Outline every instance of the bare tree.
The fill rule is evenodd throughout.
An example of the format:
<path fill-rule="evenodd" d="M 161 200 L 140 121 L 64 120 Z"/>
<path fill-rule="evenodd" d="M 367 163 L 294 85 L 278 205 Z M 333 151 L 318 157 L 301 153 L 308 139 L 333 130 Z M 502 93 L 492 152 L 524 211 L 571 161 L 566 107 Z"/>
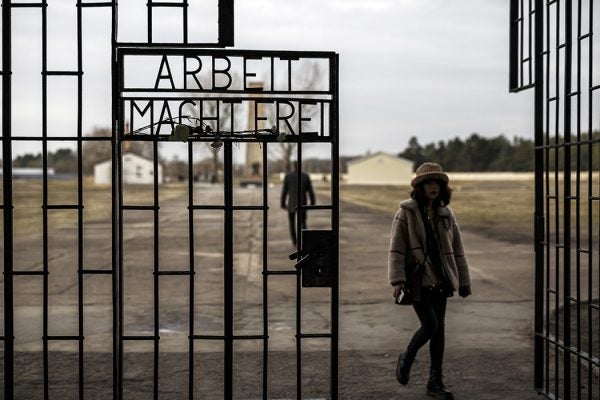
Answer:
<path fill-rule="evenodd" d="M 102 161 L 111 159 L 111 141 L 84 141 L 82 146 L 83 150 L 83 170 L 84 174 L 88 175 L 93 173 L 95 164 Z M 112 134 L 112 130 L 107 127 L 94 127 L 91 132 L 86 133 L 86 136 L 91 137 L 106 137 L 110 138 Z"/>
<path fill-rule="evenodd" d="M 316 62 L 309 62 L 301 65 L 298 75 L 300 78 L 299 87 L 305 90 L 317 90 L 324 78 L 321 68 Z M 292 171 L 292 157 L 294 153 L 296 144 L 291 142 L 284 141 L 269 147 L 271 153 L 274 157 L 283 161 L 285 172 Z M 312 107 L 307 110 L 303 110 L 303 118 L 312 118 L 317 114 L 317 110 Z M 295 112 L 289 120 L 290 126 L 299 126 L 298 112 Z M 269 121 L 276 125 L 276 118 L 275 111 L 271 110 L 268 114 Z M 281 126 L 278 129 L 285 131 L 285 127 Z"/>
<path fill-rule="evenodd" d="M 102 141 L 97 141 L 85 141 L 83 144 L 83 166 L 84 174 L 92 174 L 94 169 L 94 165 L 99 162 L 111 159 L 111 144 L 110 140 Z M 123 142 L 122 152 L 130 152 L 149 159 L 153 158 L 153 147 L 151 142 L 144 141 L 128 141 Z M 86 133 L 86 137 L 103 137 L 110 138 L 112 135 L 112 130 L 107 127 L 94 127 L 91 132 Z"/>
<path fill-rule="evenodd" d="M 197 101 L 195 105 L 187 104 L 184 108 L 186 115 L 203 120 L 204 123 L 210 126 L 213 131 L 217 131 L 217 128 L 222 131 L 227 129 L 231 123 L 231 116 L 232 110 L 231 105 L 225 105 L 217 100 L 210 100 L 210 98 L 205 98 L 202 104 L 202 118 L 200 114 L 201 107 Z M 194 150 L 195 156 L 200 157 L 204 154 L 208 153 L 211 163 L 211 183 L 217 183 L 219 180 L 219 174 L 222 164 L 220 153 L 220 147 L 213 147 L 211 143 L 205 143 L 205 146 L 196 146 Z M 218 125 L 216 119 L 209 118 L 218 118 Z"/>

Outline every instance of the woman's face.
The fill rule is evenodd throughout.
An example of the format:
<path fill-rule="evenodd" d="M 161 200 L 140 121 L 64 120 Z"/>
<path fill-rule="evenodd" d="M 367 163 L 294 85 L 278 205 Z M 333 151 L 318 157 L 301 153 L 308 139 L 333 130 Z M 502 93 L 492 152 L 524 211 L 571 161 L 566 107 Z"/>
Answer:
<path fill-rule="evenodd" d="M 433 200 L 437 199 L 440 193 L 440 183 L 436 180 L 428 180 L 424 182 L 424 191 L 425 197 L 429 200 L 433 201 Z"/>

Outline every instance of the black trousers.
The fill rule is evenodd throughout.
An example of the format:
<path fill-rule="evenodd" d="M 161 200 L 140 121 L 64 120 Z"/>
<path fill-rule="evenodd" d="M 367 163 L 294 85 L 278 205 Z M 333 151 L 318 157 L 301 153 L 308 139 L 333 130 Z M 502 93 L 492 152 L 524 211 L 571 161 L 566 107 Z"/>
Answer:
<path fill-rule="evenodd" d="M 421 301 L 413 304 L 413 307 L 420 321 L 421 325 L 419 329 L 415 332 L 406 350 L 406 356 L 410 358 L 414 358 L 421 347 L 423 347 L 429 340 L 429 345 L 431 364 L 431 369 L 442 370 L 445 342 L 445 318 L 447 302 L 447 296 L 444 292 L 434 291 L 423 289 L 421 295 Z"/>
<path fill-rule="evenodd" d="M 296 213 L 294 212 L 288 212 L 289 225 L 290 231 L 290 236 L 294 245 L 297 243 L 296 232 Z M 302 229 L 306 229 L 307 228 L 306 221 L 306 212 L 304 211 L 302 212 L 301 213 L 301 225 Z"/>

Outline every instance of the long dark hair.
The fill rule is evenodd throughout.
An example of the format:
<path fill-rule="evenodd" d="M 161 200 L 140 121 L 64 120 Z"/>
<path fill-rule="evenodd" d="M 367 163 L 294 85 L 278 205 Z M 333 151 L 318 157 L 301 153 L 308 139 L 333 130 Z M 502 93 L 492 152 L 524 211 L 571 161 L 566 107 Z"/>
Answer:
<path fill-rule="evenodd" d="M 436 180 L 440 186 L 440 191 L 438 197 L 434 200 L 432 205 L 434 209 L 437 208 L 444 207 L 450 204 L 451 199 L 452 195 L 452 189 L 448 185 L 448 183 L 442 180 Z M 415 199 L 420 206 L 425 206 L 427 203 L 427 198 L 424 189 L 424 185 L 426 181 L 419 182 L 411 192 L 410 195 L 411 198 Z"/>

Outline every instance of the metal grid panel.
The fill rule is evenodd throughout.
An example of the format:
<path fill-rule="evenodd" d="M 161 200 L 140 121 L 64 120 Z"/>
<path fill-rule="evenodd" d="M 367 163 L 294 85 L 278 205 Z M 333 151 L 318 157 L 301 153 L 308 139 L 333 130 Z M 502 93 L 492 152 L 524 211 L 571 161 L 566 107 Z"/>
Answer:
<path fill-rule="evenodd" d="M 509 87 L 511 92 L 517 92 L 533 87 L 534 83 L 534 61 L 533 38 L 535 11 L 533 0 L 511 0 L 510 5 L 510 15 L 509 80 Z"/>
<path fill-rule="evenodd" d="M 200 4 L 200 2 L 187 0 L 177 1 L 156 1 L 150 0 L 145 4 L 146 10 L 146 36 L 145 40 L 130 41 L 123 40 L 119 40 L 119 45 L 135 47 L 141 45 L 148 47 L 226 47 L 234 45 L 234 0 L 211 0 L 218 8 L 218 32 L 214 32 L 217 36 L 216 41 L 204 40 L 200 40 L 196 37 L 190 38 L 190 25 L 206 23 L 196 15 L 192 15 L 189 10 L 191 5 Z M 154 29 L 157 24 L 156 21 L 167 20 L 165 16 L 167 13 L 171 14 L 176 13 L 180 24 L 174 23 L 174 19 L 168 29 L 170 33 L 177 32 L 177 39 L 161 40 L 155 36 Z M 89 3 L 96 4 L 100 6 L 104 3 Z"/>
<path fill-rule="evenodd" d="M 3 176 L 4 204 L 9 204 L 4 209 L 4 287 L 5 309 L 4 322 L 6 337 L 4 352 L 4 398 L 11 399 L 15 396 L 14 378 L 15 346 L 14 327 L 13 284 L 15 276 L 21 276 L 25 279 L 42 281 L 42 345 L 43 365 L 42 369 L 44 398 L 48 398 L 52 383 L 50 377 L 50 366 L 56 354 L 50 351 L 51 343 L 62 343 L 73 342 L 77 344 L 77 390 L 79 399 L 84 397 L 84 289 L 83 280 L 85 276 L 108 274 L 114 274 L 114 269 L 97 270 L 92 266 L 84 265 L 83 220 L 84 201 L 83 196 L 83 170 L 82 165 L 83 143 L 91 139 L 83 137 L 82 126 L 82 89 L 83 77 L 82 56 L 83 52 L 82 33 L 82 15 L 87 7 L 103 7 L 114 8 L 113 3 L 73 3 L 76 13 L 76 43 L 77 63 L 76 70 L 49 70 L 48 65 L 48 10 L 50 6 L 48 2 L 14 3 L 5 0 L 2 4 L 3 32 L 3 71 L 12 71 L 12 21 L 16 13 L 22 10 L 35 10 L 39 12 L 41 28 L 41 103 L 42 107 L 41 136 L 13 135 L 11 118 L 12 112 L 11 73 L 3 74 L 3 90 L 2 94 L 3 116 L 2 140 L 3 146 Z M 13 201 L 12 144 L 20 141 L 41 142 L 42 156 L 42 197 L 41 201 L 42 237 L 42 270 L 36 271 L 14 269 L 13 241 L 14 237 L 13 214 L 14 205 Z M 57 210 L 72 210 L 76 213 L 77 237 L 75 274 L 68 279 L 76 279 L 77 295 L 77 331 L 67 335 L 52 335 L 48 326 L 51 315 L 49 300 L 49 278 L 51 274 L 49 267 L 49 214 Z M 77 173 L 76 177 L 77 195 L 76 203 L 56 203 L 50 201 L 48 144 L 61 141 L 75 143 L 77 155 Z M 77 92 L 76 97 L 77 110 L 74 118 L 76 122 L 76 136 L 49 136 L 48 120 L 50 81 L 59 77 L 73 77 L 76 81 Z M 112 140 L 110 139 L 94 138 L 93 140 Z"/>
<path fill-rule="evenodd" d="M 86 339 L 84 278 L 110 275 L 112 296 L 112 398 L 123 398 L 123 347 L 126 342 L 149 341 L 153 348 L 153 397 L 158 398 L 160 311 L 159 283 L 165 277 L 188 280 L 190 297 L 194 297 L 194 214 L 205 209 L 223 210 L 225 222 L 225 258 L 224 279 L 226 283 L 225 326 L 223 335 L 198 335 L 194 330 L 193 300 L 189 309 L 189 398 L 194 394 L 194 343 L 198 341 L 221 341 L 225 344 L 224 398 L 232 398 L 233 345 L 235 341 L 258 340 L 263 342 L 263 398 L 267 398 L 269 335 L 268 318 L 263 318 L 263 331 L 253 335 L 235 335 L 232 326 L 232 241 L 233 217 L 237 211 L 258 210 L 263 216 L 263 315 L 268 315 L 268 277 L 273 276 L 295 276 L 297 291 L 296 337 L 297 397 L 302 397 L 302 343 L 307 340 L 326 339 L 330 341 L 330 396 L 337 399 L 338 303 L 337 278 L 330 291 L 331 316 L 330 331 L 325 333 L 303 332 L 301 319 L 302 301 L 301 273 L 298 269 L 283 271 L 270 270 L 267 258 L 268 222 L 267 147 L 275 138 L 246 137 L 233 135 L 224 140 L 226 182 L 223 206 L 194 204 L 192 185 L 192 141 L 188 145 L 189 163 L 189 268 L 175 271 L 161 270 L 159 263 L 159 234 L 158 143 L 169 135 L 153 135 L 142 139 L 124 135 L 124 103 L 135 98 L 119 97 L 122 92 L 121 62 L 115 58 L 110 61 L 112 72 L 112 137 L 83 137 L 83 33 L 84 16 L 97 10 L 110 10 L 112 55 L 116 56 L 118 49 L 144 46 L 143 52 L 162 54 L 159 47 L 222 46 L 233 43 L 233 1 L 219 1 L 219 42 L 190 45 L 187 40 L 187 1 L 180 3 L 148 2 L 148 39 L 141 43 L 118 43 L 117 38 L 117 2 L 75 2 L 77 25 L 77 68 L 72 70 L 51 70 L 47 68 L 48 52 L 47 39 L 48 3 L 13 3 L 9 0 L 2 0 L 3 43 L 3 71 L 12 71 L 12 14 L 19 8 L 39 11 L 42 23 L 42 62 L 41 73 L 42 102 L 41 136 L 14 135 L 11 124 L 11 73 L 2 73 L 2 143 L 3 147 L 4 283 L 4 346 L 4 397 L 9 400 L 15 397 L 14 343 L 14 276 L 42 282 L 42 318 L 43 397 L 50 398 L 53 385 L 51 379 L 52 343 L 75 343 L 77 347 L 77 398 L 88 398 L 85 379 Z M 12 163 L 13 143 L 28 142 L 41 143 L 43 176 L 41 205 L 42 233 L 42 269 L 38 271 L 15 270 L 13 252 L 14 227 Z M 153 333 L 149 335 L 126 335 L 123 329 L 123 228 L 123 214 L 125 210 L 152 214 L 153 232 Z M 331 226 L 335 241 L 332 263 L 337 267 L 339 178 L 338 131 L 338 57 L 332 53 L 209 51 L 207 55 L 218 54 L 223 57 L 269 57 L 292 61 L 302 57 L 322 58 L 329 61 L 329 89 L 320 91 L 292 92 L 291 88 L 271 91 L 270 97 L 261 96 L 260 101 L 302 102 L 312 96 L 320 106 L 321 122 L 320 136 L 307 138 L 301 134 L 288 140 L 298 143 L 297 157 L 301 166 L 303 142 L 327 143 L 331 145 L 332 172 L 331 205 L 301 206 L 300 209 L 328 210 L 331 214 Z M 112 215 L 110 249 L 111 267 L 107 269 L 85 264 L 85 248 L 83 239 L 85 202 L 83 176 L 83 146 L 89 142 L 109 142 L 111 146 L 112 184 L 110 189 L 112 200 Z M 50 212 L 71 210 L 76 215 L 77 249 L 77 268 L 73 273 L 77 289 L 77 331 L 67 335 L 52 335 L 48 329 L 52 318 L 49 306 L 49 246 Z M 260 142 L 263 146 L 263 203 L 259 206 L 238 206 L 232 202 L 232 144 L 242 141 Z M 128 140 L 149 141 L 153 148 L 154 184 L 152 205 L 123 204 L 122 147 Z M 75 202 L 58 203 L 50 201 L 48 145 L 55 142 L 73 142 L 77 150 L 77 193 Z M 49 85 L 56 78 L 67 77 L 76 80 L 76 136 L 52 136 L 48 134 Z M 157 8 L 182 8 L 184 40 L 180 43 L 157 43 L 152 40 L 152 15 Z M 229 100 L 250 93 L 245 89 L 236 91 L 220 90 Z M 297 234 L 301 241 L 299 220 Z M 143 98 L 144 90 L 135 93 Z"/>
<path fill-rule="evenodd" d="M 123 175 L 119 174 L 120 212 L 119 220 L 123 221 L 123 210 L 153 213 L 153 282 L 154 334 L 146 336 L 128 336 L 123 330 L 122 307 L 120 317 L 120 375 L 119 391 L 123 392 L 123 341 L 152 341 L 154 345 L 153 384 L 154 397 L 158 398 L 159 387 L 160 309 L 158 286 L 163 277 L 175 275 L 188 281 L 190 301 L 189 318 L 189 350 L 188 393 L 191 399 L 194 394 L 194 349 L 198 341 L 219 341 L 224 343 L 224 398 L 232 398 L 234 393 L 234 343 L 242 341 L 262 341 L 262 398 L 269 398 L 268 384 L 269 348 L 269 315 L 268 282 L 275 277 L 296 277 L 295 337 L 296 345 L 296 393 L 298 399 L 302 398 L 302 343 L 307 340 L 326 339 L 330 341 L 330 398 L 337 398 L 338 304 L 338 288 L 337 278 L 330 294 L 331 319 L 329 332 L 304 332 L 302 328 L 302 282 L 300 269 L 276 270 L 269 268 L 268 245 L 269 198 L 268 189 L 268 146 L 278 142 L 276 136 L 251 132 L 237 133 L 232 124 L 230 132 L 223 132 L 224 170 L 224 204 L 196 204 L 193 193 L 193 144 L 215 141 L 214 136 L 190 138 L 187 143 L 190 169 L 188 170 L 189 266 L 179 271 L 163 271 L 159 265 L 159 222 L 158 173 L 155 169 L 154 196 L 152 205 L 123 204 Z M 152 142 L 154 168 L 159 164 L 157 149 L 158 143 L 170 140 L 171 128 L 161 128 L 158 122 L 171 114 L 176 122 L 184 121 L 182 114 L 183 105 L 192 102 L 202 110 L 204 102 L 219 102 L 224 106 L 231 103 L 231 120 L 236 120 L 233 104 L 256 103 L 301 102 L 318 104 L 320 112 L 320 131 L 315 135 L 296 134 L 287 136 L 286 140 L 297 144 L 298 176 L 302 173 L 302 149 L 304 144 L 317 143 L 331 143 L 332 176 L 331 203 L 317 206 L 299 206 L 300 210 L 329 210 L 335 245 L 339 236 L 338 180 L 339 176 L 338 131 L 338 57 L 335 53 L 315 52 L 283 52 L 233 50 L 122 48 L 118 53 L 119 85 L 115 97 L 119 97 L 119 132 L 118 161 L 122 161 L 123 144 L 130 141 Z M 158 82 L 150 82 L 152 87 L 127 84 L 126 74 L 127 58 L 144 57 L 145 62 L 152 62 L 148 57 L 160 58 L 161 62 L 156 61 L 159 71 L 166 70 L 165 60 L 190 57 L 207 57 L 227 59 L 230 66 L 237 59 L 243 60 L 244 72 L 247 60 L 267 60 L 271 65 L 277 60 L 300 60 L 307 58 L 324 60 L 328 66 L 328 87 L 317 90 L 295 90 L 291 84 L 292 68 L 289 61 L 289 87 L 284 90 L 277 88 L 273 78 L 270 86 L 259 92 L 243 85 L 243 89 L 233 85 L 229 88 L 184 88 L 184 82 L 179 85 L 173 83 L 162 89 Z M 224 318 L 223 333 L 218 335 L 202 335 L 195 333 L 194 288 L 202 283 L 195 275 L 194 236 L 205 232 L 195 232 L 193 216 L 207 210 L 223 211 L 224 218 L 223 278 L 224 286 Z M 235 214 L 243 211 L 258 211 L 262 213 L 262 331 L 247 335 L 236 335 L 233 324 L 234 319 L 233 238 Z M 233 146 L 237 143 L 260 143 L 262 147 L 262 200 L 260 205 L 237 205 L 233 198 Z M 131 130 L 136 132 L 135 115 L 149 112 L 151 125 L 147 134 L 129 135 L 124 131 L 125 121 L 131 121 Z M 216 106 L 216 116 L 206 116 L 200 111 L 200 120 L 213 120 L 219 125 L 221 108 Z M 297 248 L 302 250 L 300 213 L 297 213 Z M 120 266 L 127 251 L 121 239 L 119 247 Z M 125 306 L 122 277 L 119 282 L 120 304 Z M 331 264 L 337 266 L 337 244 Z M 119 235 L 122 239 L 125 223 L 121 223 Z M 262 117 L 255 115 L 255 126 Z M 175 111 L 165 113 L 165 107 Z M 120 162 L 118 170 L 123 170 Z"/>
<path fill-rule="evenodd" d="M 535 155 L 536 177 L 535 238 L 535 388 L 547 398 L 576 399 L 596 399 L 600 394 L 600 380 L 597 373 L 600 363 L 600 231 L 600 214 L 598 210 L 600 146 L 597 91 L 600 81 L 597 58 L 599 50 L 593 35 L 600 22 L 598 11 L 592 0 L 535 0 L 535 45 Z M 517 47 L 518 36 L 511 31 L 511 49 Z M 522 3 L 514 0 L 511 4 L 511 16 Z M 511 74 L 511 89 L 518 74 L 514 70 Z"/>

